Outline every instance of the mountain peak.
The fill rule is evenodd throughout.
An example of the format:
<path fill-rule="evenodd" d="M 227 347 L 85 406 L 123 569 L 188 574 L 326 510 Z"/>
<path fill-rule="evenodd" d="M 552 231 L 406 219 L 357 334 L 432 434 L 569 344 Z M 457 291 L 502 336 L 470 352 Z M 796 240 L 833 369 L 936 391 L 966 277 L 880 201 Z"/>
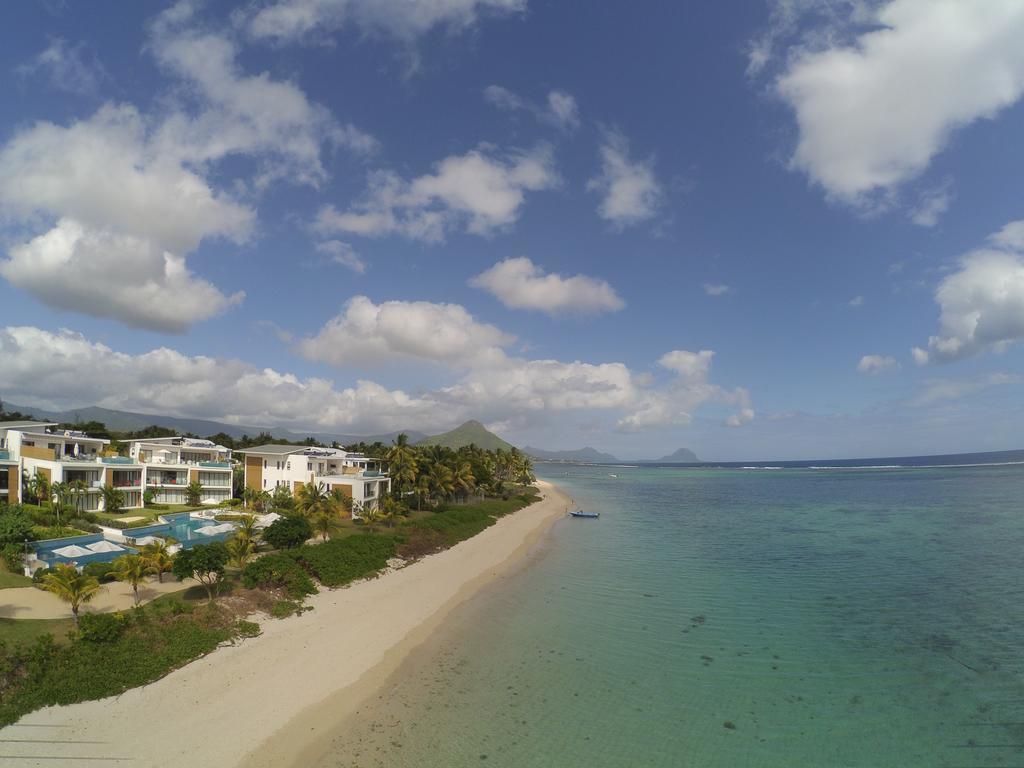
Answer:
<path fill-rule="evenodd" d="M 426 446 L 435 445 L 456 449 L 472 444 L 484 449 L 491 450 L 502 449 L 506 450 L 511 449 L 512 445 L 490 431 L 479 420 L 471 419 L 451 431 L 426 438 L 417 444 Z"/>

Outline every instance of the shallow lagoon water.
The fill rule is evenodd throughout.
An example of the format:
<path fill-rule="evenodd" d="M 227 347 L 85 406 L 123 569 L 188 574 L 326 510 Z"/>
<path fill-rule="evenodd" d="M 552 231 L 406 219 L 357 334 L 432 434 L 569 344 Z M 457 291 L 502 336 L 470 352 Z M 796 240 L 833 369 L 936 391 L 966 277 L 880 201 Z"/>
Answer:
<path fill-rule="evenodd" d="M 322 766 L 593 768 L 617 766 L 870 766 L 987 767 L 1024 765 L 1024 474 L 1022 466 L 926 469 L 769 471 L 614 468 L 539 466 L 538 474 L 559 484 L 585 509 L 601 511 L 601 520 L 561 520 L 528 565 L 463 606 L 427 644 L 412 655 L 384 692 L 340 729 Z"/>

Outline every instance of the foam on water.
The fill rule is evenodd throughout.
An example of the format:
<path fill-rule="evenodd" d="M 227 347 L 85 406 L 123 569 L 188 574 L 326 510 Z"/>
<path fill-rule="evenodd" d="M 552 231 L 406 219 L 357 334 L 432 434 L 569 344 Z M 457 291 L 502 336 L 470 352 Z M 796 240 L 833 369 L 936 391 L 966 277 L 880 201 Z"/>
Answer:
<path fill-rule="evenodd" d="M 801 766 L 909 767 L 1016 766 L 1024 764 L 1024 511 L 1024 470 L 1011 466 L 945 470 L 810 472 L 641 469 L 612 478 L 597 467 L 559 468 L 556 480 L 585 508 L 601 512 L 600 521 L 560 521 L 537 562 L 470 601 L 405 667 L 382 694 L 339 731 L 326 766 L 457 768 L 483 766 L 538 768 Z"/>

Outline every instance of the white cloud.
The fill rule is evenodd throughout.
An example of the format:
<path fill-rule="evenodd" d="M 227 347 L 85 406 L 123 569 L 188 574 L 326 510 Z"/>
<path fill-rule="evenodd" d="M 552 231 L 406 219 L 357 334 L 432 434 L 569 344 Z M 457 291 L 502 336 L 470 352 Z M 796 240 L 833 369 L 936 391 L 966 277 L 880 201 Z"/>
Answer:
<path fill-rule="evenodd" d="M 875 374 L 898 368 L 899 364 L 894 357 L 874 354 L 862 356 L 857 366 L 857 372 L 864 374 Z"/>
<path fill-rule="evenodd" d="M 369 151 L 374 141 L 350 126 L 336 124 L 324 108 L 309 101 L 295 84 L 242 73 L 236 63 L 237 49 L 227 37 L 193 31 L 193 7 L 184 1 L 161 13 L 151 27 L 149 50 L 161 67 L 182 80 L 186 88 L 175 93 L 175 99 L 157 98 L 154 113 L 145 115 L 131 105 L 105 104 L 90 117 L 62 126 L 42 121 L 20 130 L 0 150 L 0 201 L 15 244 L 0 263 L 0 275 L 53 306 L 156 330 L 181 332 L 241 301 L 241 291 L 228 295 L 191 272 L 185 260 L 205 239 L 221 237 L 242 243 L 255 231 L 256 210 L 213 188 L 214 163 L 234 155 L 258 162 L 257 187 L 282 177 L 317 185 L 326 175 L 320 160 L 321 145 L 344 145 L 357 151 Z M 245 189 L 248 180 L 235 178 L 234 188 Z M 51 56 L 68 58 L 66 45 Z"/>
<path fill-rule="evenodd" d="M 859 35 L 851 46 L 830 37 L 828 44 L 798 49 L 776 84 L 778 93 L 795 111 L 800 135 L 792 163 L 833 196 L 854 204 L 865 204 L 872 194 L 888 191 L 921 173 L 946 145 L 954 131 L 977 120 L 995 117 L 1001 110 L 1016 102 L 1024 91 L 1024 7 L 1018 0 L 967 2 L 960 0 L 893 0 L 870 11 L 872 30 Z"/>
<path fill-rule="evenodd" d="M 338 240 L 330 240 L 317 244 L 316 251 L 328 255 L 331 262 L 344 266 L 358 274 L 363 274 L 366 270 L 366 264 L 349 244 Z"/>
<path fill-rule="evenodd" d="M 995 245 L 1009 250 L 1024 251 L 1024 220 L 1018 220 L 1007 224 L 998 232 L 993 234 L 990 239 Z"/>
<path fill-rule="evenodd" d="M 618 131 L 606 131 L 600 150 L 602 166 L 601 174 L 588 182 L 587 189 L 603 195 L 598 209 L 600 216 L 618 229 L 645 221 L 654 217 L 662 203 L 663 191 L 654 173 L 653 160 L 635 161 L 630 158 L 628 140 Z"/>
<path fill-rule="evenodd" d="M 367 32 L 385 34 L 408 42 L 440 25 L 457 30 L 471 26 L 484 14 L 506 15 L 526 10 L 526 0 L 279 0 L 260 9 L 248 22 L 249 33 L 255 38 L 283 42 L 294 42 L 331 33 L 351 24 Z"/>
<path fill-rule="evenodd" d="M 205 238 L 220 236 L 241 242 L 250 235 L 255 213 L 227 196 L 215 193 L 201 176 L 154 152 L 144 119 L 133 107 L 106 105 L 87 120 L 63 127 L 42 121 L 14 136 L 0 151 L 0 202 L 9 216 L 30 225 L 40 220 L 51 220 L 49 231 L 9 250 L 8 259 L 0 262 L 0 272 L 7 280 L 53 306 L 119 320 L 127 324 L 178 332 L 227 308 L 241 299 L 241 293 L 228 297 L 208 283 L 191 275 L 183 258 Z M 167 309 L 145 312 L 141 303 L 156 295 Z M 175 304 L 194 313 L 172 311 Z"/>
<path fill-rule="evenodd" d="M 629 413 L 619 420 L 618 428 L 623 431 L 633 431 L 691 423 L 696 409 L 710 401 L 739 408 L 725 420 L 725 426 L 738 427 L 752 420 L 755 415 L 747 390 L 741 387 L 730 390 L 709 382 L 710 368 L 715 353 L 709 349 L 696 352 L 676 350 L 663 355 L 658 361 L 659 365 L 675 374 L 675 378 L 662 388 L 644 388 L 637 393 L 634 404 Z"/>
<path fill-rule="evenodd" d="M 928 227 L 934 227 L 940 218 L 948 209 L 954 199 L 951 182 L 947 182 L 933 189 L 926 191 L 921 197 L 917 205 L 910 213 L 911 221 L 919 226 Z"/>
<path fill-rule="evenodd" d="M 848 306 L 856 308 L 862 307 L 865 303 L 865 298 L 861 295 L 857 295 L 848 301 Z"/>
<path fill-rule="evenodd" d="M 404 361 L 417 360 L 461 368 L 504 359 L 502 348 L 516 340 L 492 325 L 481 323 L 460 305 L 417 302 L 391 301 L 375 304 L 366 296 L 356 296 L 347 302 L 342 312 L 327 323 L 315 336 L 301 340 L 296 348 L 306 358 L 336 365 L 354 364 L 371 366 Z"/>
<path fill-rule="evenodd" d="M 497 85 L 490 85 L 484 89 L 483 94 L 486 101 L 499 109 L 507 111 L 526 111 L 532 113 L 537 119 L 551 124 L 566 132 L 574 131 L 580 124 L 579 110 L 576 100 L 571 94 L 557 89 L 549 92 L 544 106 L 539 106 L 522 98 L 507 88 Z"/>
<path fill-rule="evenodd" d="M 509 308 L 538 310 L 549 314 L 572 313 L 586 314 L 621 310 L 626 304 L 606 281 L 582 275 L 567 277 L 552 273 L 547 274 L 527 257 L 505 259 L 469 281 L 470 285 L 487 290 Z"/>
<path fill-rule="evenodd" d="M 730 286 L 726 284 L 717 284 L 705 283 L 703 285 L 703 289 L 706 295 L 713 297 L 720 297 L 734 292 L 734 289 Z"/>
<path fill-rule="evenodd" d="M 83 43 L 72 45 L 67 40 L 58 37 L 52 40 L 48 46 L 30 61 L 18 67 L 15 71 L 23 77 L 31 77 L 37 75 L 45 76 L 51 86 L 59 90 L 81 95 L 93 95 L 107 82 L 112 78 L 94 54 L 89 51 Z"/>
<path fill-rule="evenodd" d="M 377 237 L 394 234 L 428 242 L 441 242 L 450 230 L 463 228 L 470 233 L 485 236 L 510 226 L 518 219 L 527 192 L 549 189 L 558 182 L 550 148 L 543 145 L 529 152 L 515 152 L 501 158 L 484 148 L 437 162 L 434 172 L 407 181 L 390 171 L 371 172 L 365 197 L 348 211 L 342 212 L 327 205 L 318 212 L 315 228 L 324 233 L 346 232 L 368 237 Z"/>
<path fill-rule="evenodd" d="M 941 308 L 941 334 L 929 337 L 927 349 L 915 348 L 913 354 L 915 361 L 921 365 L 931 362 L 945 362 L 969 357 L 989 348 L 1000 351 L 1024 336 L 1024 255 L 1017 249 L 1021 222 L 1013 222 L 989 238 L 995 247 L 975 250 L 960 259 L 960 269 L 941 280 L 934 297 Z"/>

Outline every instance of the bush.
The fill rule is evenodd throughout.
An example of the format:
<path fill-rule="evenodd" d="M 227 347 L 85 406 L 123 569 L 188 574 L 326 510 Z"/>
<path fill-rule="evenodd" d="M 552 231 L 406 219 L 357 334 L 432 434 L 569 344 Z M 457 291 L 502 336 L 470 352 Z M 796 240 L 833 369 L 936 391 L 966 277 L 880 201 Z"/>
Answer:
<path fill-rule="evenodd" d="M 238 498 L 230 498 L 222 502 L 222 506 L 235 507 L 241 506 L 243 504 L 243 500 Z"/>
<path fill-rule="evenodd" d="M 287 549 L 301 546 L 312 536 L 313 532 L 309 522 L 304 518 L 296 516 L 287 516 L 275 521 L 263 531 L 262 538 L 276 549 Z"/>
<path fill-rule="evenodd" d="M 86 531 L 92 533 L 97 533 L 101 532 L 101 528 L 92 521 L 83 517 L 75 517 L 67 520 L 67 525 L 77 529 Z"/>
<path fill-rule="evenodd" d="M 115 580 L 113 569 L 113 564 L 110 562 L 94 562 L 86 565 L 83 569 L 84 574 L 95 578 L 102 583 L 108 583 Z"/>
<path fill-rule="evenodd" d="M 21 574 L 24 564 L 24 546 L 14 543 L 4 544 L 0 550 L 0 554 L 6 566 L 11 573 L 17 574 Z"/>
<path fill-rule="evenodd" d="M 128 618 L 122 613 L 98 613 L 96 614 L 82 614 L 79 618 L 79 637 L 84 641 L 96 643 L 112 643 L 121 637 L 128 625 Z"/>
<path fill-rule="evenodd" d="M 365 534 L 332 540 L 320 544 L 302 546 L 293 556 L 325 586 L 334 587 L 348 583 L 356 579 L 373 574 L 386 566 L 388 560 L 396 554 L 397 541 L 394 536 L 386 535 Z"/>
<path fill-rule="evenodd" d="M 316 588 L 309 576 L 293 556 L 283 553 L 273 553 L 257 559 L 247 564 L 241 573 L 243 584 L 248 588 L 283 588 L 289 596 L 298 599 L 317 592 Z"/>
<path fill-rule="evenodd" d="M 260 628 L 257 623 L 245 620 L 238 620 L 235 625 L 235 629 L 240 637 L 257 637 L 260 633 Z"/>
<path fill-rule="evenodd" d="M 275 618 L 284 618 L 299 613 L 303 610 L 302 604 L 296 601 L 288 600 L 279 600 L 271 607 L 271 615 Z"/>
<path fill-rule="evenodd" d="M 121 530 L 126 530 L 134 528 L 139 528 L 159 524 L 157 520 L 147 519 L 128 521 L 124 521 L 113 519 L 103 519 L 101 525 Z M 153 505 L 150 508 L 157 506 Z"/>
<path fill-rule="evenodd" d="M 23 545 L 26 539 L 31 540 L 36 539 L 33 530 L 34 522 L 31 516 L 21 506 L 6 506 L 0 516 L 0 546 L 7 544 L 19 544 Z"/>
<path fill-rule="evenodd" d="M 42 583 L 46 575 L 50 574 L 54 574 L 58 572 L 58 569 L 54 567 L 46 567 L 44 568 L 40 568 L 34 571 L 32 577 L 33 585 L 43 589 Z"/>

